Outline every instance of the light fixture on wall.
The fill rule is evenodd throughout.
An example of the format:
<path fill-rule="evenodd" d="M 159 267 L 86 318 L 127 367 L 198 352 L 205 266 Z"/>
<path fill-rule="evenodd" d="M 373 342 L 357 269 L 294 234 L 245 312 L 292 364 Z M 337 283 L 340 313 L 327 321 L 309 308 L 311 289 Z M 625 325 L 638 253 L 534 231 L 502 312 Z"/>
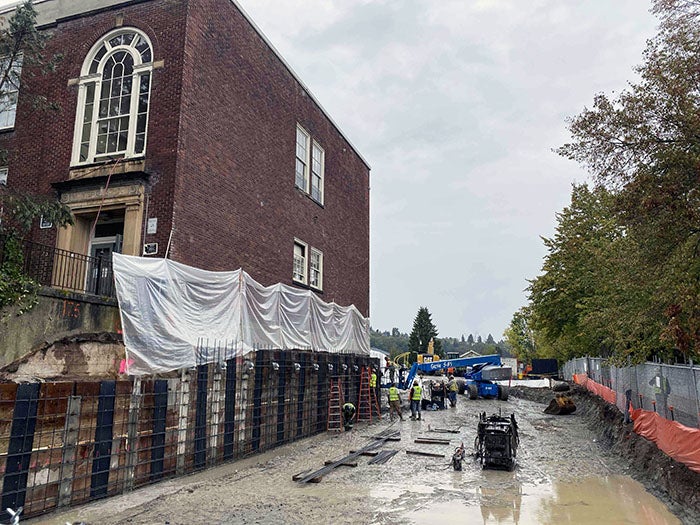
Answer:
<path fill-rule="evenodd" d="M 301 366 L 300 363 L 294 361 L 293 366 L 295 372 L 299 372 L 301 370 Z"/>
<path fill-rule="evenodd" d="M 274 362 L 271 363 L 272 368 L 274 371 L 278 371 L 280 367 L 279 364 L 280 363 Z"/>
<path fill-rule="evenodd" d="M 316 371 L 316 373 L 319 369 L 320 368 L 318 363 L 314 363 L 312 366 L 314 371 Z"/>
<path fill-rule="evenodd" d="M 329 363 L 328 364 L 328 370 L 332 372 L 334 367 L 333 368 L 333 364 Z"/>

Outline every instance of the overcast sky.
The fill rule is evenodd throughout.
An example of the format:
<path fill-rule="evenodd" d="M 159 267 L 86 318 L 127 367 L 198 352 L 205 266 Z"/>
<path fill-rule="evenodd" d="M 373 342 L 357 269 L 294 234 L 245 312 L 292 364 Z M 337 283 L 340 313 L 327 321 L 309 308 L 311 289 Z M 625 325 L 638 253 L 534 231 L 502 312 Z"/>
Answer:
<path fill-rule="evenodd" d="M 442 337 L 490 333 L 499 340 L 515 311 L 526 303 L 527 280 L 539 274 L 545 250 L 540 237 L 554 234 L 555 213 L 568 204 L 572 182 L 588 181 L 587 172 L 551 151 L 568 140 L 565 118 L 578 114 L 597 92 L 620 91 L 635 75 L 632 67 L 640 63 L 645 41 L 656 33 L 657 20 L 650 14 L 648 0 L 305 0 L 238 0 L 371 165 L 371 324 L 376 329 L 410 331 L 419 306 L 427 306 Z"/>
<path fill-rule="evenodd" d="M 645 40 L 655 33 L 657 21 L 650 13 L 647 0 L 237 0 L 371 165 L 371 324 L 376 329 L 409 332 L 420 305 L 428 308 L 441 336 L 457 337 L 471 333 L 500 339 L 515 310 L 526 303 L 526 281 L 539 273 L 545 251 L 540 237 L 554 234 L 555 213 L 568 203 L 571 183 L 589 180 L 583 169 L 550 151 L 568 139 L 564 121 L 591 103 L 594 93 L 620 91 L 634 76 L 633 67 L 640 62 Z"/>

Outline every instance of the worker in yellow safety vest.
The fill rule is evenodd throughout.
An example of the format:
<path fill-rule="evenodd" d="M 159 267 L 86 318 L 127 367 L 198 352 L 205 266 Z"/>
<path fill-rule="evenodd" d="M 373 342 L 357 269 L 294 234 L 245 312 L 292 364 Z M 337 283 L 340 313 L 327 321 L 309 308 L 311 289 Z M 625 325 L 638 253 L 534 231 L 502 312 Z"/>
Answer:
<path fill-rule="evenodd" d="M 411 415 L 410 419 L 415 420 L 421 420 L 421 408 L 422 392 L 422 388 L 417 377 L 414 382 L 410 392 L 411 408 Z"/>
<path fill-rule="evenodd" d="M 372 389 L 376 389 L 377 383 L 377 376 L 376 371 L 373 367 L 371 370 L 370 383 L 370 388 Z"/>
<path fill-rule="evenodd" d="M 458 384 L 453 375 L 449 375 L 449 380 L 447 386 L 448 394 L 448 398 L 450 402 L 450 407 L 456 407 L 457 401 L 457 395 L 459 388 Z"/>
<path fill-rule="evenodd" d="M 403 422 L 403 418 L 401 410 L 401 401 L 398 388 L 396 386 L 393 382 L 388 390 L 388 398 L 390 410 L 390 418 L 393 422 L 394 416 L 395 412 Z"/>

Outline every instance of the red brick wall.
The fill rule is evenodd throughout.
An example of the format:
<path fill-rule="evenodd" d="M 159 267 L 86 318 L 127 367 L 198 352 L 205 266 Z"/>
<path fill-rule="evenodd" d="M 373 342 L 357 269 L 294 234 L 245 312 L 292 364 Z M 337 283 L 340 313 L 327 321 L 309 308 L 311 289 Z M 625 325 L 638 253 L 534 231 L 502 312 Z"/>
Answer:
<path fill-rule="evenodd" d="M 170 255 L 176 261 L 211 270 L 230 270 L 241 267 L 265 286 L 278 282 L 291 284 L 294 236 L 324 253 L 324 300 L 344 305 L 355 304 L 364 315 L 369 315 L 369 169 L 230 0 L 152 0 L 61 21 L 47 32 L 51 32 L 50 50 L 65 54 L 59 70 L 48 77 L 35 77 L 30 87 L 62 105 L 60 114 L 34 113 L 21 101 L 14 132 L 0 134 L 0 145 L 11 149 L 9 185 L 43 193 L 52 193 L 51 183 L 68 180 L 78 89 L 67 82 L 79 77 L 83 60 L 97 39 L 115 27 L 117 15 L 123 15 L 123 25 L 142 29 L 152 41 L 155 61 L 164 60 L 164 67 L 153 71 L 145 170 L 151 175 L 148 217 L 158 217 L 158 233 L 144 237 L 144 242 L 159 242 L 159 257 L 164 255 L 172 222 L 175 226 Z M 298 121 L 325 150 L 325 204 L 322 208 L 294 186 L 296 125 Z M 40 242 L 53 242 L 52 230 L 36 232 Z"/>
<path fill-rule="evenodd" d="M 233 4 L 224 0 L 191 0 L 187 30 L 177 186 L 175 201 L 175 230 L 173 252 L 177 260 L 209 269 L 233 269 L 241 267 L 264 285 L 280 282 L 292 284 L 293 241 L 295 236 L 324 253 L 324 300 L 346 305 L 355 304 L 365 316 L 369 314 L 369 172 L 364 163 Z M 322 208 L 294 186 L 296 126 L 298 121 L 325 150 L 325 202 Z"/>
<path fill-rule="evenodd" d="M 63 60 L 56 71 L 46 76 L 37 76 L 32 79 L 23 71 L 22 88 L 43 94 L 60 105 L 60 112 L 32 111 L 27 97 L 23 98 L 21 93 L 14 131 L 0 135 L 0 147 L 8 147 L 10 155 L 8 185 L 26 190 L 48 194 L 54 193 L 50 183 L 68 180 L 71 157 L 78 90 L 77 85 L 68 86 L 68 81 L 79 77 L 83 62 L 90 49 L 99 38 L 116 27 L 117 15 L 123 15 L 123 26 L 136 27 L 148 35 L 152 42 L 155 60 L 164 60 L 164 67 L 153 71 L 146 164 L 146 171 L 151 174 L 150 216 L 159 216 L 159 225 L 166 226 L 170 221 L 176 161 L 178 121 L 181 90 L 182 56 L 187 6 L 185 0 L 161 0 L 133 5 L 127 5 L 107 11 L 61 21 L 54 27 L 44 30 L 51 34 L 47 54 L 63 53 Z M 54 243 L 55 230 L 34 230 L 34 239 L 40 242 Z M 166 246 L 168 229 L 160 226 L 158 236 L 149 236 L 148 241 L 157 241 Z"/>

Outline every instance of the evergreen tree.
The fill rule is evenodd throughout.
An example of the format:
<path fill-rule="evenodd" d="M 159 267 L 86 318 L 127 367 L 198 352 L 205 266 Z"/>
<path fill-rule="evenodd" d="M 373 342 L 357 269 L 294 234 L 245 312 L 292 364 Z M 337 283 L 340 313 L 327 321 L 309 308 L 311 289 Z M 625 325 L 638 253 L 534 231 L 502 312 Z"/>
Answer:
<path fill-rule="evenodd" d="M 472 334 L 469 334 L 468 338 L 467 339 L 467 343 L 470 347 L 474 345 L 474 338 Z"/>
<path fill-rule="evenodd" d="M 438 334 L 437 327 L 432 323 L 431 315 L 426 307 L 420 307 L 413 324 L 413 328 L 409 338 L 409 345 L 408 350 L 417 353 L 428 353 L 428 346 L 431 339 L 433 340 L 435 354 L 442 356 L 441 347 L 442 349 L 441 341 L 437 338 Z"/>
<path fill-rule="evenodd" d="M 489 333 L 486 340 L 486 344 L 493 345 L 496 343 L 491 334 Z"/>

